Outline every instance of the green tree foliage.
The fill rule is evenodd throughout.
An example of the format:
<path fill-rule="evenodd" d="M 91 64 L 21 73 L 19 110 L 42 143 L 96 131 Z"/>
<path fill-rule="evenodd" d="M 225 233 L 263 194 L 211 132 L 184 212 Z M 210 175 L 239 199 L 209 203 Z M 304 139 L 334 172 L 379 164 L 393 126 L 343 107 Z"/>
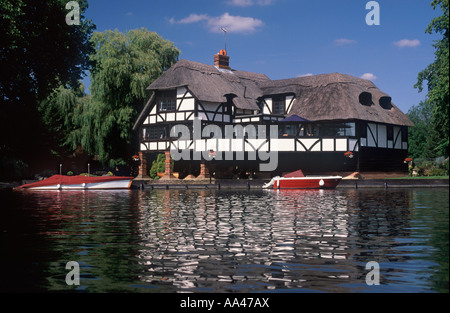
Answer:
<path fill-rule="evenodd" d="M 169 41 L 165 40 L 157 34 L 142 27 L 142 29 L 132 30 L 125 34 L 118 31 L 97 32 L 91 37 L 96 51 L 91 56 L 94 65 L 91 74 L 91 87 L 92 101 L 79 118 L 91 123 L 89 131 L 80 131 L 75 141 L 86 143 L 90 141 L 89 145 L 82 145 L 85 150 L 91 154 L 98 155 L 100 160 L 112 166 L 125 163 L 133 153 L 132 141 L 133 137 L 132 127 L 137 117 L 149 95 L 146 89 L 151 83 L 178 60 L 179 50 Z"/>
<path fill-rule="evenodd" d="M 61 86 L 57 88 L 45 99 L 38 104 L 38 109 L 41 114 L 43 122 L 48 129 L 52 132 L 57 139 L 58 145 L 65 146 L 69 145 L 67 138 L 67 134 L 70 134 L 74 129 L 74 114 L 80 110 L 79 106 L 82 106 L 83 98 L 84 96 L 85 98 L 84 87 L 81 83 L 77 88 L 69 89 Z"/>
<path fill-rule="evenodd" d="M 38 160 L 38 155 L 44 154 L 50 150 L 47 144 L 48 134 L 42 124 L 37 107 L 39 102 L 49 96 L 55 88 L 61 85 L 75 87 L 85 71 L 90 67 L 89 55 L 92 50 L 90 38 L 95 26 L 83 16 L 87 8 L 87 0 L 78 0 L 80 8 L 80 25 L 66 25 L 66 15 L 70 12 L 65 7 L 68 1 L 60 0 L 37 1 L 33 0 L 0 0 L 0 108 L 2 112 L 0 116 L 0 176 L 4 176 L 4 170 L 12 160 L 17 164 L 23 161 L 28 164 Z"/>
<path fill-rule="evenodd" d="M 424 70 L 418 74 L 418 80 L 415 87 L 422 91 L 424 82 L 427 81 L 428 92 L 427 99 L 433 107 L 432 111 L 434 124 L 434 130 L 439 134 L 438 147 L 439 153 L 448 156 L 449 150 L 449 7 L 448 0 L 433 0 L 431 5 L 435 10 L 439 5 L 442 11 L 442 15 L 433 19 L 426 30 L 428 34 L 436 33 L 442 35 L 442 38 L 433 45 L 436 49 L 435 56 L 435 61 Z"/>
<path fill-rule="evenodd" d="M 126 164 L 134 152 L 132 127 L 145 102 L 150 97 L 146 88 L 178 59 L 179 51 L 172 43 L 145 29 L 131 30 L 126 34 L 116 31 L 95 32 L 91 38 L 96 51 L 90 56 L 93 66 L 91 73 L 91 96 L 85 96 L 82 90 L 78 89 L 61 87 L 41 105 L 43 115 L 49 126 L 56 125 L 51 129 L 56 133 L 63 134 L 60 143 L 73 151 L 80 146 L 84 151 L 91 155 L 97 155 L 102 163 L 111 167 Z"/>
<path fill-rule="evenodd" d="M 409 129 L 408 139 L 409 143 L 409 156 L 414 159 L 421 158 L 435 158 L 439 156 L 440 151 L 436 151 L 437 144 L 439 140 L 439 136 L 434 127 L 433 118 L 433 105 L 427 101 L 422 101 L 419 105 L 411 107 L 407 114 L 415 126 L 410 128 Z"/>
<path fill-rule="evenodd" d="M 68 1 L 60 0 L 39 1 L 29 0 L 0 0 L 0 27 L 1 31 L 0 64 L 2 71 L 0 83 L 0 98 L 3 102 L 18 102 L 30 94 L 35 95 L 40 99 L 44 99 L 57 85 L 70 83 L 75 86 L 85 70 L 89 68 L 89 61 L 88 56 L 92 50 L 90 42 L 90 37 L 95 27 L 90 20 L 86 20 L 83 15 L 88 6 L 86 0 L 79 0 L 80 12 L 80 25 L 67 25 L 66 16 L 69 12 L 65 7 Z"/>

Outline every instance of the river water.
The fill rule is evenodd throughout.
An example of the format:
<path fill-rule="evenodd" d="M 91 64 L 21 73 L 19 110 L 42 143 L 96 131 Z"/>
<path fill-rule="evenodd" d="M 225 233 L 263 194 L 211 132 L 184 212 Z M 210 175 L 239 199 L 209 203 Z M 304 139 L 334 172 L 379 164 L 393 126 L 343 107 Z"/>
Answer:
<path fill-rule="evenodd" d="M 151 292 L 158 293 L 191 292 L 225 293 L 274 292 L 448 292 L 449 224 L 449 189 L 416 188 L 408 189 L 263 190 L 150 190 L 102 191 L 53 191 L 25 192 L 1 191 L 0 228 L 0 292 L 58 292 L 62 291 L 99 292 Z M 72 268 L 65 266 L 71 260 L 79 265 L 79 285 L 67 285 L 66 278 Z M 379 266 L 366 267 L 370 261 Z"/>

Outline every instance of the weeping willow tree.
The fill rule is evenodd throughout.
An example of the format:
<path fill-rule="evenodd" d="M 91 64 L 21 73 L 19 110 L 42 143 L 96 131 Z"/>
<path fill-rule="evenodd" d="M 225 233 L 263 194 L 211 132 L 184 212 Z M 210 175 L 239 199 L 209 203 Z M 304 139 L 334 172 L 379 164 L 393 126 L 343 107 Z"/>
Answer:
<path fill-rule="evenodd" d="M 61 87 L 41 105 L 41 111 L 44 117 L 60 137 L 60 144 L 72 150 L 76 149 L 81 146 L 84 151 L 91 155 L 96 155 L 102 163 L 112 167 L 125 164 L 129 161 L 134 152 L 132 127 L 145 102 L 150 97 L 146 88 L 166 70 L 178 60 L 179 51 L 172 42 L 165 40 L 157 34 L 144 28 L 137 30 L 132 30 L 125 34 L 116 30 L 94 33 L 91 39 L 96 51 L 90 57 L 93 65 L 90 75 L 91 81 L 90 96 L 85 95 L 82 89 L 69 89 Z"/>
<path fill-rule="evenodd" d="M 91 88 L 92 100 L 83 106 L 83 111 L 76 115 L 78 125 L 82 126 L 72 140 L 73 145 L 80 143 L 87 152 L 98 155 L 101 161 L 112 166 L 125 163 L 130 159 L 133 152 L 132 142 L 133 136 L 132 127 L 137 117 L 149 95 L 146 89 L 152 82 L 177 61 L 180 52 L 173 43 L 164 39 L 154 32 L 143 29 L 132 30 L 125 34 L 116 30 L 93 33 L 92 40 L 96 52 L 90 56 L 94 64 L 91 74 Z M 85 123 L 91 123 L 87 127 Z"/>
<path fill-rule="evenodd" d="M 61 146 L 68 146 L 70 145 L 67 139 L 67 134 L 71 134 L 74 128 L 74 112 L 81 103 L 85 96 L 84 87 L 81 83 L 78 88 L 66 88 L 62 86 L 57 88 L 44 100 L 39 103 L 38 108 L 39 112 L 41 113 L 42 119 L 47 128 L 52 132 L 57 142 Z"/>

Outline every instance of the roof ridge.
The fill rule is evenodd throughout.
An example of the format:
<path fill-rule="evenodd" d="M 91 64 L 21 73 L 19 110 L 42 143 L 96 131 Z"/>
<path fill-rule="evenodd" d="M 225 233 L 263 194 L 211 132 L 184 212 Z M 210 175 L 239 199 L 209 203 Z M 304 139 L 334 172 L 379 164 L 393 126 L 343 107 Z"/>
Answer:
<path fill-rule="evenodd" d="M 184 59 L 181 59 L 173 66 L 178 67 L 184 67 L 189 69 L 198 71 L 203 72 L 210 72 L 216 74 L 228 74 L 232 75 L 233 74 L 237 76 L 242 79 L 252 80 L 256 80 L 256 75 L 261 79 L 257 79 L 258 81 L 263 80 L 271 80 L 265 74 L 247 71 L 237 70 L 233 69 L 229 70 L 233 73 L 228 73 L 220 71 L 216 66 L 198 62 L 188 60 Z"/>
<path fill-rule="evenodd" d="M 174 69 L 181 67 L 184 67 L 190 69 L 190 70 L 194 70 L 202 72 L 208 71 L 213 72 L 220 75 L 220 71 L 215 67 L 214 66 L 198 62 L 186 60 L 184 59 L 180 59 L 179 61 L 174 64 Z M 214 71 L 211 70 L 214 69 Z"/>

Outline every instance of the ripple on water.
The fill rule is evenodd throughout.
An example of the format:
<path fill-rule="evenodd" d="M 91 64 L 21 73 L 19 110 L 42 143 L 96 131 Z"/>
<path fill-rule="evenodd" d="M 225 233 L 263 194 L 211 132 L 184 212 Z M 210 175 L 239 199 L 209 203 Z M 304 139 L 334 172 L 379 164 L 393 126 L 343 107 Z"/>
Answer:
<path fill-rule="evenodd" d="M 65 262 L 76 261 L 81 265 L 81 285 L 76 289 L 85 292 L 119 291 L 158 292 L 345 292 L 448 291 L 448 189 L 440 190 L 338 190 L 225 191 L 207 190 L 175 190 L 88 192 L 47 192 L 14 194 L 13 206 L 1 211 L 2 240 L 7 248 L 2 263 L 10 267 L 18 280 L 24 277 L 19 268 L 14 269 L 14 254 L 25 258 L 19 265 L 31 268 L 39 279 L 28 281 L 30 290 L 67 290 Z M 371 289 L 365 283 L 365 263 L 375 260 L 380 265 L 381 285 Z M 9 278 L 10 285 L 20 289 L 20 284 L 13 278 Z"/>

